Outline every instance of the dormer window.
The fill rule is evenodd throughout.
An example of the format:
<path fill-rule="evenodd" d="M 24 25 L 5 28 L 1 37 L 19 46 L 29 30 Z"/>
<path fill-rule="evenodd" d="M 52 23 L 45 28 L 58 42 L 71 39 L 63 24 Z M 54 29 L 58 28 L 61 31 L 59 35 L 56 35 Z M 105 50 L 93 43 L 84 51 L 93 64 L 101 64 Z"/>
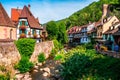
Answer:
<path fill-rule="evenodd" d="M 25 25 L 25 21 L 22 21 L 22 25 Z"/>

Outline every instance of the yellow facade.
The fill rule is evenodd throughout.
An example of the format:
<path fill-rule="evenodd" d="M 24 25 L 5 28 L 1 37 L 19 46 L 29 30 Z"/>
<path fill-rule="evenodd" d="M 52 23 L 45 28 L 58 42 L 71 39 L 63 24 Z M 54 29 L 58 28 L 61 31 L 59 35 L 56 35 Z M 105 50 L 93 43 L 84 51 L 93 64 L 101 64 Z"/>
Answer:
<path fill-rule="evenodd" d="M 16 28 L 3 26 L 0 26 L 0 39 L 11 39 L 16 40 L 17 39 L 16 32 Z"/>
<path fill-rule="evenodd" d="M 113 25 L 114 23 L 119 22 L 118 18 L 115 16 L 114 16 L 109 19 L 111 20 L 109 20 L 105 23 L 103 23 L 103 29 L 102 33 L 106 32 L 109 28 L 109 27 Z"/>

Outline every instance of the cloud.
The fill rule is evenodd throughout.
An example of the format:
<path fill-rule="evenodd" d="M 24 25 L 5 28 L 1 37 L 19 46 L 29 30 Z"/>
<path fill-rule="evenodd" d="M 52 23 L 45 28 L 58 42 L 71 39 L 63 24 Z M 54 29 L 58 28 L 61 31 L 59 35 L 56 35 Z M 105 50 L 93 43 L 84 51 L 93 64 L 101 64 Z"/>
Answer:
<path fill-rule="evenodd" d="M 75 12 L 83 8 L 88 5 L 92 2 L 95 1 L 99 1 L 97 0 L 67 0 L 63 2 L 63 0 L 31 0 L 28 2 L 23 2 L 19 1 L 11 2 L 8 4 L 4 3 L 3 5 L 8 13 L 10 17 L 11 13 L 11 8 L 15 8 L 20 7 L 18 8 L 23 8 L 24 5 L 26 5 L 30 4 L 31 6 L 31 11 L 35 17 L 38 17 L 41 23 L 45 23 L 51 20 L 56 20 L 54 21 L 58 20 L 63 19 L 69 16 Z"/>

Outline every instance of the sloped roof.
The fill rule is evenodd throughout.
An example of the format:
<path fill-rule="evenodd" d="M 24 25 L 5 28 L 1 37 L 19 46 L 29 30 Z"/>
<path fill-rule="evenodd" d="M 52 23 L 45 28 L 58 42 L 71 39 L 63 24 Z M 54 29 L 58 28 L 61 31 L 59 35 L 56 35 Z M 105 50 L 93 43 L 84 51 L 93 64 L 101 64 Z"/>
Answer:
<path fill-rule="evenodd" d="M 101 24 L 101 21 L 100 21 L 96 22 L 95 23 L 95 27 L 97 27 L 103 24 Z"/>
<path fill-rule="evenodd" d="M 8 15 L 3 7 L 1 3 L 0 4 L 0 26 L 15 27 L 12 22 Z"/>
<path fill-rule="evenodd" d="M 19 18 L 22 19 L 20 18 L 24 18 L 28 20 L 28 23 L 31 28 L 42 29 L 39 22 L 37 22 L 37 21 L 31 12 L 28 8 L 29 7 L 25 6 L 24 7 Z"/>
<path fill-rule="evenodd" d="M 118 28 L 115 29 L 106 31 L 104 34 L 113 34 L 118 31 Z"/>
<path fill-rule="evenodd" d="M 11 19 L 12 21 L 16 21 L 17 22 L 21 14 L 22 10 L 23 9 L 18 9 L 12 8 L 11 11 Z"/>
<path fill-rule="evenodd" d="M 75 26 L 73 27 L 68 30 L 68 34 L 75 34 L 80 32 L 81 31 L 81 27 L 77 26 Z"/>

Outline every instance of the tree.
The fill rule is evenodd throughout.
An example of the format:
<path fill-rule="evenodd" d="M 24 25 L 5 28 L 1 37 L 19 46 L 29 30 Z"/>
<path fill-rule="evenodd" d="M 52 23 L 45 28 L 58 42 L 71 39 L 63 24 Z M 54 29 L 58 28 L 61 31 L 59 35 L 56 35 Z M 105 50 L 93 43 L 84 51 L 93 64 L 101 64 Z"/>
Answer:
<path fill-rule="evenodd" d="M 65 23 L 64 22 L 60 22 L 58 25 L 59 29 L 58 36 L 57 40 L 62 43 L 66 43 L 68 39 L 67 36 Z"/>
<path fill-rule="evenodd" d="M 59 30 L 58 26 L 56 25 L 55 21 L 51 21 L 46 24 L 46 29 L 48 33 L 48 39 L 52 40 L 53 39 L 57 39 L 58 34 Z"/>

